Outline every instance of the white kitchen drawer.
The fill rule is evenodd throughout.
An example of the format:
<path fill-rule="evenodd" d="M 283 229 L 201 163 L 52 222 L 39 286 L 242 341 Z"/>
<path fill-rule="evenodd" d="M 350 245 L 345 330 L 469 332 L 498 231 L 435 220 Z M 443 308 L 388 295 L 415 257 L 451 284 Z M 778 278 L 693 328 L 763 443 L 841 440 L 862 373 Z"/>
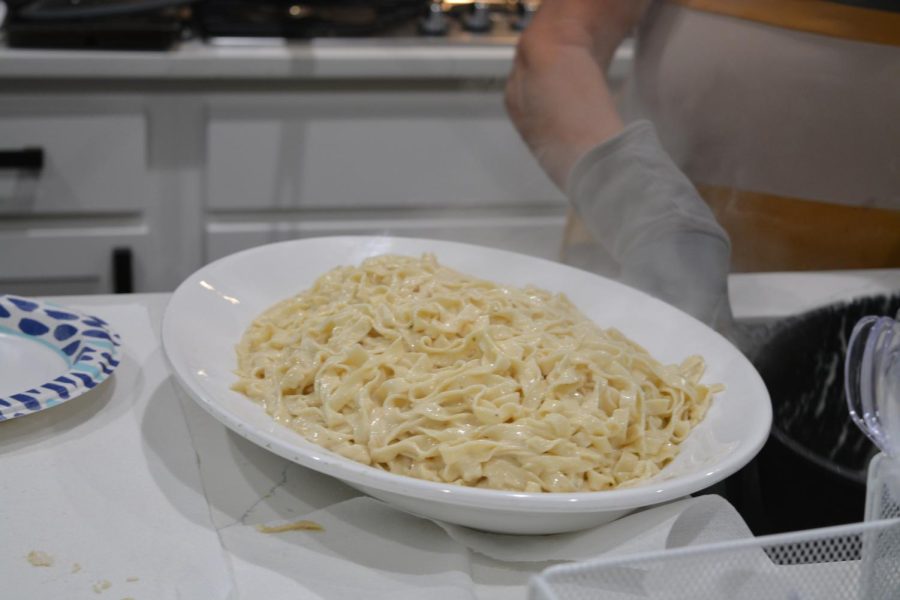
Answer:
<path fill-rule="evenodd" d="M 40 171 L 0 168 L 0 215 L 8 214 L 27 215 L 113 213 L 121 214 L 139 212 L 152 198 L 152 185 L 147 166 L 147 144 L 146 119 L 138 104 L 74 96 L 54 96 L 51 103 L 46 97 L 14 96 L 0 99 L 0 152 L 19 151 L 25 148 L 39 148 L 43 154 L 43 167 Z"/>
<path fill-rule="evenodd" d="M 211 223 L 207 225 L 207 260 L 211 261 L 251 247 L 290 239 L 339 235 L 384 235 L 456 241 L 514 251 L 551 260 L 559 260 L 563 237 L 565 218 L 562 212 L 558 215 L 532 217 L 524 216 L 501 216 L 466 219 L 447 218 L 414 220 L 362 220 L 265 223 L 261 222 Z"/>
<path fill-rule="evenodd" d="M 564 198 L 538 166 L 505 115 L 501 91 L 417 90 L 369 91 L 359 90 L 293 93 L 275 98 L 262 96 L 213 99 L 210 109 L 207 136 L 207 208 L 217 210 L 382 208 L 386 207 L 551 206 L 564 204 Z"/>
<path fill-rule="evenodd" d="M 13 293 L 32 296 L 46 295 L 108 293 L 115 291 L 113 261 L 114 249 L 130 250 L 134 291 L 143 291 L 146 272 L 148 267 L 152 270 L 155 266 L 144 264 L 149 238 L 147 229 L 141 225 L 104 228 L 90 228 L 86 227 L 9 229 L 0 230 L 0 269 L 0 293 Z"/>

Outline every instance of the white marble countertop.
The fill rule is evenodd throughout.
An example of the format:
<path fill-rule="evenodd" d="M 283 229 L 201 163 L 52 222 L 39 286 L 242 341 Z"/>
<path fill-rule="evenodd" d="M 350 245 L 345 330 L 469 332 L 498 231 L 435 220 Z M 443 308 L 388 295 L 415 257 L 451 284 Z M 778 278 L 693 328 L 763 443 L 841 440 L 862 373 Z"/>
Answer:
<path fill-rule="evenodd" d="M 261 533 L 257 525 L 302 519 L 310 515 L 324 524 L 328 522 L 315 511 L 333 506 L 352 513 L 354 505 L 343 502 L 361 495 L 338 481 L 285 460 L 232 433 L 188 398 L 173 380 L 160 343 L 160 325 L 168 294 L 115 295 L 52 298 L 57 303 L 105 318 L 123 339 L 124 357 L 114 376 L 93 391 L 47 411 L 0 423 L 0 577 L 16 598 L 40 599 L 123 598 L 163 600 L 179 598 L 288 600 L 358 596 L 361 591 L 341 582 L 348 574 L 390 597 L 408 597 L 411 585 L 432 590 L 432 597 L 522 599 L 532 570 L 501 563 L 473 553 L 460 565 L 441 566 L 444 554 L 417 551 L 425 561 L 409 571 L 378 558 L 379 545 L 397 544 L 410 551 L 416 540 L 391 539 L 353 528 L 343 539 L 351 546 L 334 549 L 311 532 Z M 50 566 L 33 566 L 26 557 L 33 551 L 45 553 L 53 560 Z M 429 521 L 415 520 L 435 539 L 443 533 Z M 466 585 L 441 580 L 465 573 Z M 385 517 L 397 519 L 399 513 L 390 510 Z M 422 543 L 428 546 L 429 534 L 424 530 Z M 433 569 L 432 575 L 415 569 Z"/>
<path fill-rule="evenodd" d="M 172 51 L 112 51 L 17 49 L 0 46 L 0 78 L 33 79 L 184 79 L 290 80 L 342 78 L 365 79 L 393 78 L 410 79 L 483 79 L 506 78 L 514 55 L 514 45 L 511 41 L 491 43 L 457 43 L 417 38 L 372 38 L 368 39 L 327 39 L 287 43 L 252 39 L 243 43 L 211 44 L 197 40 L 186 42 Z M 620 78 L 628 71 L 633 55 L 632 44 L 626 43 L 620 48 L 610 69 L 610 78 Z"/>
<path fill-rule="evenodd" d="M 441 550 L 447 539 L 433 523 L 419 520 L 422 539 L 396 538 L 359 527 L 335 539 L 334 528 L 353 527 L 353 508 L 359 493 L 332 479 L 282 459 L 230 432 L 186 397 L 174 381 L 160 345 L 160 325 L 168 296 L 162 293 L 113 296 L 69 296 L 52 300 L 105 318 L 123 338 L 124 357 L 114 377 L 93 391 L 51 410 L 0 423 L 0 578 L 19 598 L 123 598 L 164 600 L 169 598 L 286 599 L 361 597 L 343 578 L 366 582 L 369 597 L 402 597 L 523 599 L 535 565 L 497 562 L 478 553 Z M 886 293 L 900 289 L 900 270 L 840 273 L 734 275 L 730 283 L 732 302 L 739 318 L 773 318 L 868 293 Z M 261 533 L 257 525 L 311 518 L 326 523 L 331 514 L 332 537 L 316 537 L 316 532 Z M 405 550 L 421 557 L 420 564 L 406 568 L 391 561 Z M 34 550 L 51 556 L 51 566 L 33 566 L 26 558 Z M 416 519 L 391 512 L 385 519 Z"/>
<path fill-rule="evenodd" d="M 900 293 L 900 269 L 874 269 L 866 270 L 810 272 L 792 272 L 733 274 L 729 276 L 729 296 L 734 317 L 739 320 L 752 321 L 764 321 L 784 318 L 834 303 L 870 295 L 888 295 Z"/>

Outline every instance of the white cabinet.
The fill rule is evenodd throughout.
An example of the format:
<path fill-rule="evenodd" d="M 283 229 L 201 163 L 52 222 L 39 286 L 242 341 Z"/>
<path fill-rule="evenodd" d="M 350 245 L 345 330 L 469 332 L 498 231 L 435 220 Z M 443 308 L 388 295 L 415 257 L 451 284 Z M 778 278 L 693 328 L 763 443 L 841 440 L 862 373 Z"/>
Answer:
<path fill-rule="evenodd" d="M 289 44 L 282 48 L 214 48 L 197 41 L 171 53 L 84 53 L 5 50 L 0 65 L 0 153 L 39 148 L 44 162 L 41 169 L 0 169 L 0 293 L 47 294 L 114 292 L 114 256 L 131 272 L 135 291 L 169 291 L 206 262 L 256 245 L 301 237 L 332 235 L 392 235 L 468 242 L 559 260 L 564 230 L 566 202 L 559 190 L 547 179 L 508 120 L 503 104 L 504 80 L 514 53 L 512 47 L 458 47 L 391 45 L 361 41 L 357 44 Z"/>
<path fill-rule="evenodd" d="M 110 293 L 129 280 L 139 288 L 146 277 L 149 239 L 149 232 L 142 226 L 106 227 L 82 227 L 69 225 L 64 227 L 35 227 L 19 230 L 3 229 L 0 234 L 0 292 L 24 295 L 50 295 Z"/>
<path fill-rule="evenodd" d="M 443 89 L 371 89 L 364 87 L 287 93 L 279 95 L 221 95 L 211 98 L 208 108 L 206 190 L 206 260 L 212 260 L 256 245 L 295 238 L 329 235 L 390 235 L 458 241 L 506 249 L 556 260 L 560 255 L 565 217 L 565 199 L 539 168 L 505 115 L 500 86 L 471 91 L 447 84 Z"/>
<path fill-rule="evenodd" d="M 275 95 L 213 98 L 209 110 L 207 192 L 207 207 L 218 211 L 276 209 L 444 208 L 549 206 L 565 204 L 561 194 L 541 171 L 505 115 L 500 88 L 486 91 L 461 91 L 449 86 L 442 90 L 372 90 L 365 88 Z"/>
<path fill-rule="evenodd" d="M 0 291 L 30 294 L 105 293 L 122 288 L 122 273 L 130 273 L 136 291 L 168 291 L 206 262 L 255 245 L 301 237 L 332 235 L 392 235 L 458 241 L 517 251 L 549 259 L 559 259 L 565 218 L 565 199 L 542 172 L 505 116 L 499 82 L 473 90 L 448 82 L 420 86 L 407 81 L 379 85 L 345 82 L 335 85 L 320 84 L 298 89 L 241 92 L 201 89 L 96 93 L 0 94 L 0 152 L 39 148 L 44 160 L 41 169 L 1 169 L 0 178 Z"/>
<path fill-rule="evenodd" d="M 138 103 L 65 95 L 43 96 L 18 95 L 0 98 L 0 151 L 12 156 L 28 148 L 41 154 L 43 165 L 38 169 L 3 168 L 0 172 L 0 215 L 39 215 L 117 213 L 139 213 L 151 198 L 152 184 L 146 165 L 146 120 Z"/>
<path fill-rule="evenodd" d="M 144 286 L 148 274 L 147 253 L 150 231 L 142 213 L 155 199 L 155 181 L 147 166 L 147 124 L 140 96 L 109 97 L 71 94 L 3 94 L 0 98 L 0 151 L 5 154 L 0 176 L 0 292 L 27 294 L 102 293 Z"/>

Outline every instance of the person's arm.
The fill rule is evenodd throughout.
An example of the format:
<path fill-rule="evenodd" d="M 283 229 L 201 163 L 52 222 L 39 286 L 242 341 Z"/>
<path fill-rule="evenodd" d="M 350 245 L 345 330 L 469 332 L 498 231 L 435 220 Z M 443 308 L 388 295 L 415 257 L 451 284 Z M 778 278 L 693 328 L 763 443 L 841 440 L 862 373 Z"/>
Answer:
<path fill-rule="evenodd" d="M 638 121 L 581 156 L 568 177 L 567 194 L 590 233 L 619 263 L 623 282 L 653 295 L 708 323 L 724 327 L 730 319 L 727 300 L 727 278 L 730 260 L 729 238 L 690 182 L 664 151 L 651 124 L 646 121 Z"/>
<path fill-rule="evenodd" d="M 633 28 L 646 8 L 647 0 L 543 0 L 533 20 L 520 38 L 513 67 L 506 86 L 506 106 L 511 119 L 531 150 L 550 177 L 560 188 L 564 188 L 568 174 L 579 157 L 591 148 L 620 132 L 623 125 L 606 82 L 605 73 L 618 46 Z"/>
<path fill-rule="evenodd" d="M 567 193 L 588 230 L 619 264 L 624 282 L 670 303 L 708 323 L 728 326 L 731 322 L 727 299 L 727 279 L 730 255 L 729 239 L 697 192 L 664 151 L 648 121 L 624 126 L 606 83 L 606 71 L 616 49 L 644 12 L 647 2 L 632 0 L 544 0 L 529 28 L 521 38 L 507 89 L 507 107 L 512 121 L 549 177 Z"/>

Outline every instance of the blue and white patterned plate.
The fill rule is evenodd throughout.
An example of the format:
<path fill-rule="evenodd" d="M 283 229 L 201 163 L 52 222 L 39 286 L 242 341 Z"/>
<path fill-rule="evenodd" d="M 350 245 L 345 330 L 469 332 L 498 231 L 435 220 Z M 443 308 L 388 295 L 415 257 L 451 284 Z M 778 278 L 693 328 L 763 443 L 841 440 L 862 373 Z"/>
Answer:
<path fill-rule="evenodd" d="M 0 336 L 6 364 L 0 392 L 0 421 L 31 414 L 72 399 L 95 387 L 110 376 L 120 361 L 120 339 L 103 320 L 77 311 L 36 300 L 12 295 L 0 295 Z"/>

